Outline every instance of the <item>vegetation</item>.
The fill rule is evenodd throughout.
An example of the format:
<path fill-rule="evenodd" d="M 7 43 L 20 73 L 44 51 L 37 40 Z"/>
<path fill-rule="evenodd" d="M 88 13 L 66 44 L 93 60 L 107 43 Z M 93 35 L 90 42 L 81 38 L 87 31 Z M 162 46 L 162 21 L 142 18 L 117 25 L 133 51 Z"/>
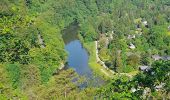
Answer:
<path fill-rule="evenodd" d="M 112 73 L 107 69 L 104 68 L 101 64 L 97 63 L 96 57 L 96 53 L 95 44 L 94 42 L 88 42 L 84 44 L 84 47 L 87 48 L 88 52 L 89 50 L 89 56 L 90 54 L 89 59 L 89 65 L 94 71 L 94 73 L 98 75 L 107 80 L 113 78 L 113 73 Z"/>
<path fill-rule="evenodd" d="M 170 69 L 170 64 L 167 58 L 170 57 L 170 0 L 1 0 L 0 5 L 0 99 L 45 99 L 91 99 L 100 97 L 104 98 L 119 99 L 164 99 L 162 98 L 169 99 L 170 81 L 169 77 Z M 67 54 L 64 49 L 64 43 L 61 32 L 65 28 L 75 21 L 80 26 L 79 35 L 85 47 L 88 50 L 90 55 L 89 64 L 93 69 L 105 73 L 102 75 L 111 76 L 110 72 L 96 62 L 96 49 L 94 45 L 94 41 L 98 41 L 98 45 L 99 57 L 109 69 L 119 74 L 107 85 L 100 89 L 93 87 L 82 89 L 78 87 L 83 83 L 78 81 L 81 80 L 74 71 L 70 69 L 63 71 L 59 70 L 62 65 L 66 62 Z M 149 71 L 141 71 L 132 78 L 125 76 L 121 73 L 135 72 L 138 71 L 140 65 L 152 67 Z M 155 61 L 154 55 L 160 56 L 162 60 Z M 162 87 L 158 89 L 156 87 L 161 85 Z"/>
<path fill-rule="evenodd" d="M 148 99 L 146 98 L 155 99 L 168 99 L 170 98 L 169 95 L 170 94 L 169 89 L 169 83 L 170 79 L 169 75 L 170 69 L 169 65 L 170 63 L 169 61 L 156 61 L 158 62 L 154 62 L 151 69 L 147 72 L 141 72 L 136 75 L 135 75 L 133 79 L 130 79 L 126 76 L 121 76 L 113 79 L 111 83 L 101 89 L 98 94 L 98 97 L 107 99 L 105 98 L 113 99 L 136 99 L 134 100 L 143 99 Z"/>

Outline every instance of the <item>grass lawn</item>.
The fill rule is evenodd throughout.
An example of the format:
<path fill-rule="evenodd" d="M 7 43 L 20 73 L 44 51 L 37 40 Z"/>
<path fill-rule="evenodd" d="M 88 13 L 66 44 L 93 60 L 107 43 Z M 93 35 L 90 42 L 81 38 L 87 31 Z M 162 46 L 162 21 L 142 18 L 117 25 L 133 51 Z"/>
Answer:
<path fill-rule="evenodd" d="M 98 63 L 97 64 L 96 55 L 96 51 L 95 42 L 89 42 L 87 43 L 83 43 L 84 47 L 86 48 L 89 53 L 89 66 L 91 67 L 95 74 L 99 75 L 106 79 L 108 79 L 113 78 L 114 74 L 109 70 L 108 70 L 102 66 Z"/>

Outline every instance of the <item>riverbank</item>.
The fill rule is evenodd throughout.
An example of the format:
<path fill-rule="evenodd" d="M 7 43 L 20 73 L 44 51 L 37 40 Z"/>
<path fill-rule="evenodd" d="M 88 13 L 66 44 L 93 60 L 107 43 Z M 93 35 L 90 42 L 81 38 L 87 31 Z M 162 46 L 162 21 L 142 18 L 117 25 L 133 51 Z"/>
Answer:
<path fill-rule="evenodd" d="M 98 53 L 97 44 L 98 46 L 97 41 L 88 42 L 84 42 L 82 37 L 80 35 L 78 36 L 84 47 L 85 48 L 86 48 L 89 54 L 89 65 L 94 72 L 96 74 L 104 78 L 105 79 L 111 79 L 115 77 L 116 76 L 120 76 L 124 75 L 129 77 L 130 78 L 131 78 L 138 73 L 138 71 L 134 71 L 129 73 L 117 73 L 109 69 L 99 57 Z"/>
<path fill-rule="evenodd" d="M 113 78 L 114 74 L 115 73 L 113 73 L 108 69 L 104 67 L 100 64 L 97 62 L 96 51 L 96 46 L 94 41 L 92 42 L 83 43 L 83 45 L 87 50 L 89 53 L 89 65 L 94 72 L 96 74 L 104 78 L 105 79 L 109 79 Z"/>

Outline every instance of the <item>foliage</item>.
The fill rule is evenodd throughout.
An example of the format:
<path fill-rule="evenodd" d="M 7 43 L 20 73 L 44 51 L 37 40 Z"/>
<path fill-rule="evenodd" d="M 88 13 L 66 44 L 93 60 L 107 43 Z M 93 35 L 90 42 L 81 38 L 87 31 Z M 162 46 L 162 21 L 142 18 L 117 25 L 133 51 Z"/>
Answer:
<path fill-rule="evenodd" d="M 99 96 L 101 96 L 104 100 L 104 98 L 111 99 L 136 99 L 134 100 L 142 99 L 155 98 L 164 99 L 162 98 L 168 99 L 170 98 L 169 95 L 169 87 L 170 79 L 169 81 L 170 64 L 169 66 L 170 61 L 156 61 L 158 62 L 154 62 L 151 69 L 147 72 L 141 72 L 136 75 L 131 79 L 130 79 L 126 76 L 118 76 L 118 77 L 113 79 L 107 86 L 105 86 L 98 91 Z M 162 88 L 157 89 L 156 86 L 158 86 L 163 83 L 166 84 L 161 87 Z M 148 89 L 151 90 L 149 93 Z M 147 94 L 146 92 L 147 90 Z M 156 94 L 158 95 L 155 95 Z"/>
<path fill-rule="evenodd" d="M 64 42 L 62 38 L 61 31 L 70 24 L 74 22 L 78 23 L 80 30 L 80 34 L 82 37 L 82 41 L 87 45 L 90 43 L 87 47 L 90 54 L 90 65 L 96 66 L 95 70 L 100 70 L 101 66 L 96 61 L 95 49 L 94 46 L 93 41 L 102 40 L 102 35 L 107 39 L 103 39 L 105 42 L 108 40 L 108 46 L 98 43 L 102 46 L 99 53 L 100 58 L 106 62 L 112 70 L 119 72 L 128 72 L 138 68 L 138 64 L 145 65 L 149 65 L 152 63 L 151 56 L 155 54 L 164 55 L 170 55 L 170 40 L 168 28 L 170 21 L 170 14 L 169 0 L 93 0 L 1 0 L 0 5 L 0 75 L 0 98 L 15 99 L 35 99 L 37 94 L 42 99 L 55 99 L 59 98 L 64 99 L 91 99 L 95 94 L 95 88 L 93 91 L 89 91 L 89 89 L 79 92 L 80 91 L 65 75 L 71 72 L 63 72 L 61 76 L 52 76 L 59 68 L 61 64 L 66 62 L 66 53 L 64 50 Z M 144 73 L 140 73 L 130 82 L 125 79 L 113 80 L 112 82 L 105 91 L 110 95 L 112 99 L 140 99 L 143 88 L 149 88 L 152 90 L 152 95 L 160 94 L 165 91 L 169 93 L 169 62 L 163 61 L 153 63 L 152 68 L 155 74 L 152 75 L 153 72 Z M 163 92 L 154 92 L 154 86 L 162 82 L 166 84 L 165 85 Z M 138 84 L 143 87 L 134 93 L 130 92 L 130 88 L 137 87 Z M 136 49 L 130 49 L 129 46 L 132 42 L 135 45 Z M 68 97 L 63 96 L 65 89 L 68 90 Z M 128 35 L 135 35 L 136 37 L 132 39 L 128 39 Z M 69 86 L 64 86 L 64 84 L 68 84 Z M 147 25 L 143 22 L 147 21 Z M 56 94 L 60 92 L 62 94 Z"/>

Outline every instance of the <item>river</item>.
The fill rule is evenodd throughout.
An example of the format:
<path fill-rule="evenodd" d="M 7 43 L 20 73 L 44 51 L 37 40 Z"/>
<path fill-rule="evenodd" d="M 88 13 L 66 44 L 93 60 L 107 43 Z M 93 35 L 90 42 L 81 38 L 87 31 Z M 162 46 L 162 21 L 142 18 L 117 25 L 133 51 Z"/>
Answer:
<path fill-rule="evenodd" d="M 68 60 L 67 58 L 68 66 L 69 68 L 73 68 L 79 75 L 84 76 L 85 76 L 86 80 L 88 80 L 86 84 L 87 86 L 88 82 L 91 86 L 92 85 L 98 86 L 104 83 L 104 81 L 99 77 L 95 75 L 91 69 L 88 64 L 89 57 L 88 53 L 79 40 L 77 35 L 79 28 L 77 24 L 71 24 L 70 26 L 66 28 L 63 32 L 63 39 L 65 43 L 65 49 L 68 53 Z"/>

